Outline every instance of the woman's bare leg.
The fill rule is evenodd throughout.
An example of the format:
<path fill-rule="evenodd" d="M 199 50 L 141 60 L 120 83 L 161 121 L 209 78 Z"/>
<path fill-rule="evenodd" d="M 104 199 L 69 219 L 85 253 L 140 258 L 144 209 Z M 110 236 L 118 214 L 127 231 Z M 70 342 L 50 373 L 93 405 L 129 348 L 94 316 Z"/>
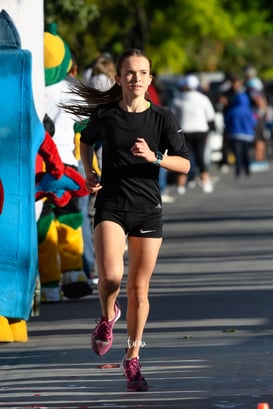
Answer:
<path fill-rule="evenodd" d="M 114 305 L 120 289 L 120 285 L 124 270 L 124 263 L 123 258 L 125 246 L 125 235 L 124 231 L 120 225 L 111 221 L 103 221 L 97 225 L 94 231 L 94 240 L 96 259 L 98 270 L 98 278 L 99 276 L 98 288 L 100 299 L 102 315 L 104 317 L 109 321 L 114 318 Z"/>
<path fill-rule="evenodd" d="M 148 295 L 150 280 L 155 267 L 162 239 L 154 238 L 150 238 L 128 237 L 128 243 L 129 261 L 127 285 L 127 295 L 128 299 L 127 312 L 128 348 L 127 355 L 127 360 L 139 356 L 139 350 L 141 346 L 143 333 L 149 312 L 149 304 Z"/>

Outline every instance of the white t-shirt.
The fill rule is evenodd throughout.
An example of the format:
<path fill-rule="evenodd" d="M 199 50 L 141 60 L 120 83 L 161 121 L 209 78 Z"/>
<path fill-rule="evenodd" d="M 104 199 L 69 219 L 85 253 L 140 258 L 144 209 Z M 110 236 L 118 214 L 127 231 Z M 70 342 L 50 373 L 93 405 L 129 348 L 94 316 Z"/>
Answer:
<path fill-rule="evenodd" d="M 198 91 L 195 90 L 183 91 L 180 96 L 176 97 L 173 101 L 172 107 L 171 108 L 178 120 L 180 124 L 182 129 L 184 133 L 201 132 L 208 132 L 209 130 L 208 122 L 215 120 L 215 111 L 211 102 L 207 96 Z"/>
<path fill-rule="evenodd" d="M 75 157 L 74 152 L 75 146 L 74 139 L 75 135 L 74 130 L 74 125 L 75 119 L 70 113 L 65 112 L 61 107 L 57 106 L 61 103 L 66 103 L 73 98 L 69 88 L 69 82 L 65 80 L 60 82 L 46 87 L 45 90 L 46 95 L 45 98 L 45 111 L 55 124 L 55 132 L 53 138 L 63 163 L 76 166 L 78 165 L 78 161 Z"/>

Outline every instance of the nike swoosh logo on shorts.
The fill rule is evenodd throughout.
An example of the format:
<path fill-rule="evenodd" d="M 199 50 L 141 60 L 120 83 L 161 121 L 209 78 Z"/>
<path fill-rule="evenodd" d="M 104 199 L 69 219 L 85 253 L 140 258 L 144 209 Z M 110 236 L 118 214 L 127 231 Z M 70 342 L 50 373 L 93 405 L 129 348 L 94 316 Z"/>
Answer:
<path fill-rule="evenodd" d="M 143 234 L 147 233 L 156 232 L 156 230 L 146 230 L 140 229 L 140 233 Z"/>

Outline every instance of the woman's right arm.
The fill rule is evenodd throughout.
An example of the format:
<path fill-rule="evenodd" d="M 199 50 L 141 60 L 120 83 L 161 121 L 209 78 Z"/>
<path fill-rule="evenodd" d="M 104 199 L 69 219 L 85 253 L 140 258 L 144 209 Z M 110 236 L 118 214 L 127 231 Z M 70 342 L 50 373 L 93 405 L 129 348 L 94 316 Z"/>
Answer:
<path fill-rule="evenodd" d="M 92 193 L 95 193 L 102 188 L 102 187 L 98 181 L 98 176 L 92 167 L 93 153 L 93 146 L 81 142 L 80 144 L 80 148 L 81 158 L 84 168 L 86 177 L 86 186 L 88 190 Z"/>

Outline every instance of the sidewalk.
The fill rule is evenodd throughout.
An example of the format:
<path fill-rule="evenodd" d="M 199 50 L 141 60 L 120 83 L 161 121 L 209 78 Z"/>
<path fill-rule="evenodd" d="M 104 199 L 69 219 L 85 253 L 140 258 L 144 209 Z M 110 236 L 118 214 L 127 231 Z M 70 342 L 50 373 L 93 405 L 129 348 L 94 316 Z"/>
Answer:
<path fill-rule="evenodd" d="M 198 188 L 188 191 L 184 196 L 176 196 L 176 202 L 164 205 L 164 240 L 150 290 L 151 312 L 144 336 L 145 345 L 141 354 L 143 374 L 151 386 L 149 392 L 131 393 L 126 391 L 125 380 L 118 366 L 127 344 L 125 321 L 126 302 L 124 284 L 119 299 L 122 309 L 122 316 L 115 326 L 113 347 L 105 357 L 98 357 L 90 349 L 90 334 L 100 313 L 97 293 L 79 300 L 66 300 L 58 304 L 42 304 L 39 317 L 31 318 L 29 322 L 29 342 L 24 344 L 0 344 L 0 408 L 10 409 L 21 408 L 132 408 L 211 409 L 224 408 L 257 409 L 258 402 L 268 402 L 273 409 L 273 179 L 273 164 L 269 170 L 235 181 L 231 173 L 223 175 L 216 170 L 214 174 L 220 178 L 212 194 L 205 194 Z"/>

